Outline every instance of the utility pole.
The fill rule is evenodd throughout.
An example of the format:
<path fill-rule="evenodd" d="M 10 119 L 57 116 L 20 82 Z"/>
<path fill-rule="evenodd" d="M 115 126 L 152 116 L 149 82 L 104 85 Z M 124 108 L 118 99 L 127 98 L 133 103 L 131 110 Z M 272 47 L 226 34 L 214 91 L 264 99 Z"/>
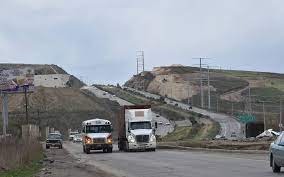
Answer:
<path fill-rule="evenodd" d="M 216 111 L 219 112 L 219 97 L 220 96 L 216 95 Z"/>
<path fill-rule="evenodd" d="M 204 58 L 198 57 L 200 58 L 194 58 L 192 59 L 197 59 L 199 60 L 200 74 L 200 97 L 201 107 L 204 108 L 204 99 L 203 84 L 203 76 L 202 67 L 203 63 L 202 65 L 202 60 L 210 59 L 208 58 Z"/>
<path fill-rule="evenodd" d="M 210 82 L 210 69 L 208 65 L 208 79 L 207 77 L 208 81 L 208 109 L 211 110 L 211 95 Z"/>
<path fill-rule="evenodd" d="M 2 101 L 2 109 L 3 125 L 3 135 L 5 136 L 7 134 L 8 118 L 8 95 L 5 93 L 1 93 Z"/>
<path fill-rule="evenodd" d="M 27 92 L 27 86 L 24 86 L 25 98 L 25 106 L 26 116 L 26 120 L 27 124 L 29 124 L 29 120 L 28 111 L 28 105 Z"/>
<path fill-rule="evenodd" d="M 190 82 L 188 82 L 188 106 L 190 103 Z"/>
<path fill-rule="evenodd" d="M 250 85 L 248 89 L 249 93 L 248 92 L 249 96 L 249 114 L 252 115 L 252 109 L 251 96 L 251 90 Z"/>
<path fill-rule="evenodd" d="M 232 105 L 231 109 L 232 107 L 231 114 L 234 115 L 234 103 L 232 101 L 231 105 Z"/>
<path fill-rule="evenodd" d="M 265 103 L 263 100 L 262 104 L 263 103 L 262 107 L 263 105 L 263 116 L 264 128 L 264 132 L 266 129 L 266 118 L 265 107 Z"/>
<path fill-rule="evenodd" d="M 203 83 L 202 79 L 203 81 L 202 68 L 202 58 L 200 58 L 200 87 L 201 101 L 201 107 L 204 108 L 204 102 L 203 87 Z"/>
<path fill-rule="evenodd" d="M 282 130 L 282 99 L 280 96 L 280 110 L 279 123 L 280 133 Z"/>

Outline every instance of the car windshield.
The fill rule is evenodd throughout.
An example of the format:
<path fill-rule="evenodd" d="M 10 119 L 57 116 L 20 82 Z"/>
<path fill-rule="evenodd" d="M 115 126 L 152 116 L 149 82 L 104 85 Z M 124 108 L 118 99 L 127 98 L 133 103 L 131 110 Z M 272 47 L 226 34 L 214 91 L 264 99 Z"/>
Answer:
<path fill-rule="evenodd" d="M 90 125 L 92 126 L 87 126 L 86 129 L 86 133 L 111 133 L 111 125 Z"/>
<path fill-rule="evenodd" d="M 61 135 L 59 134 L 50 134 L 48 137 L 48 139 L 61 139 Z"/>
<path fill-rule="evenodd" d="M 151 129 L 151 123 L 149 122 L 131 122 L 130 126 L 131 130 L 142 129 Z"/>

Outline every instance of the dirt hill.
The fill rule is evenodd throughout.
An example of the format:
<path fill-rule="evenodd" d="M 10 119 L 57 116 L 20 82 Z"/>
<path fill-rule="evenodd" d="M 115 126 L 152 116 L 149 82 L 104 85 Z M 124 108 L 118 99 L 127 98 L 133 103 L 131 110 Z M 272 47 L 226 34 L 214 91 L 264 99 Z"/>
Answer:
<path fill-rule="evenodd" d="M 266 102 L 265 108 L 268 116 L 267 123 L 273 127 L 278 124 L 280 95 L 284 96 L 284 74 L 261 72 L 242 71 L 222 70 L 214 70 L 210 70 L 211 109 L 215 111 L 238 115 L 239 114 L 246 114 L 250 109 L 249 96 L 249 90 L 251 94 L 251 105 L 253 114 L 255 114 L 259 120 L 263 119 L 262 101 Z M 142 73 L 133 77 L 124 84 L 126 86 L 154 93 L 181 101 L 187 102 L 188 98 L 194 106 L 200 107 L 200 80 L 201 76 L 198 67 L 174 66 L 170 66 L 168 67 L 157 67 L 153 69 L 153 71 Z M 208 84 L 207 80 L 208 74 L 208 70 L 204 67 L 202 76 L 204 89 L 204 96 L 205 108 L 208 108 Z"/>
<path fill-rule="evenodd" d="M 70 82 L 72 83 L 69 88 L 55 88 L 37 87 L 34 93 L 28 93 L 28 117 L 30 123 L 38 124 L 43 131 L 46 126 L 53 127 L 63 133 L 67 136 L 67 130 L 70 128 L 80 130 L 82 121 L 94 118 L 102 118 L 110 120 L 115 124 L 115 118 L 119 109 L 119 105 L 113 102 L 95 97 L 94 95 L 86 91 L 80 90 L 80 88 L 85 84 L 79 80 L 75 76 L 71 76 Z M 9 97 L 9 122 L 8 133 L 11 133 L 20 135 L 20 129 L 21 125 L 26 123 L 25 104 L 24 94 L 11 94 Z M 12 69 L 16 67 L 27 67 L 25 66 L 33 67 L 37 75 L 48 74 L 69 74 L 61 68 L 55 65 L 30 65 L 0 64 L 0 69 Z M 0 101 L 0 111 L 2 111 L 2 104 Z M 2 117 L 0 120 L 0 125 L 2 128 Z M 0 128 L 0 135 L 3 129 Z"/>

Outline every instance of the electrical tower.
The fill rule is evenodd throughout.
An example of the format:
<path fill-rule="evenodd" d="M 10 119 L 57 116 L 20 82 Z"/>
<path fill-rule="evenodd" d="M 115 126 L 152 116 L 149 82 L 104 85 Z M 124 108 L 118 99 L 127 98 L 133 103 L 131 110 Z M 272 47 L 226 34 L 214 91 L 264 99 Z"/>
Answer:
<path fill-rule="evenodd" d="M 142 72 L 144 72 L 144 68 L 145 70 L 144 65 L 145 67 L 144 62 L 144 51 L 137 51 L 136 53 L 137 67 L 137 75 Z"/>

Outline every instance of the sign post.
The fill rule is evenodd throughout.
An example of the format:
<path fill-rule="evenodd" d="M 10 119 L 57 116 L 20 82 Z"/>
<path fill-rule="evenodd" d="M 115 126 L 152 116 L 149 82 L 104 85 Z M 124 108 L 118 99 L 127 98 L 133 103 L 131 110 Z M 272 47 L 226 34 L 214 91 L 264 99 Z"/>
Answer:
<path fill-rule="evenodd" d="M 27 91 L 29 92 L 33 92 L 34 86 L 34 72 L 35 71 L 30 68 L 19 68 L 21 69 L 1 70 L 0 71 L 0 90 L 2 101 L 2 105 L 3 129 L 3 133 L 4 137 L 7 133 L 8 121 L 8 94 L 25 93 L 26 103 L 26 107 L 27 109 L 27 96 L 26 98 Z M 28 121 L 28 116 L 27 112 L 28 110 L 26 109 L 26 118 Z"/>

